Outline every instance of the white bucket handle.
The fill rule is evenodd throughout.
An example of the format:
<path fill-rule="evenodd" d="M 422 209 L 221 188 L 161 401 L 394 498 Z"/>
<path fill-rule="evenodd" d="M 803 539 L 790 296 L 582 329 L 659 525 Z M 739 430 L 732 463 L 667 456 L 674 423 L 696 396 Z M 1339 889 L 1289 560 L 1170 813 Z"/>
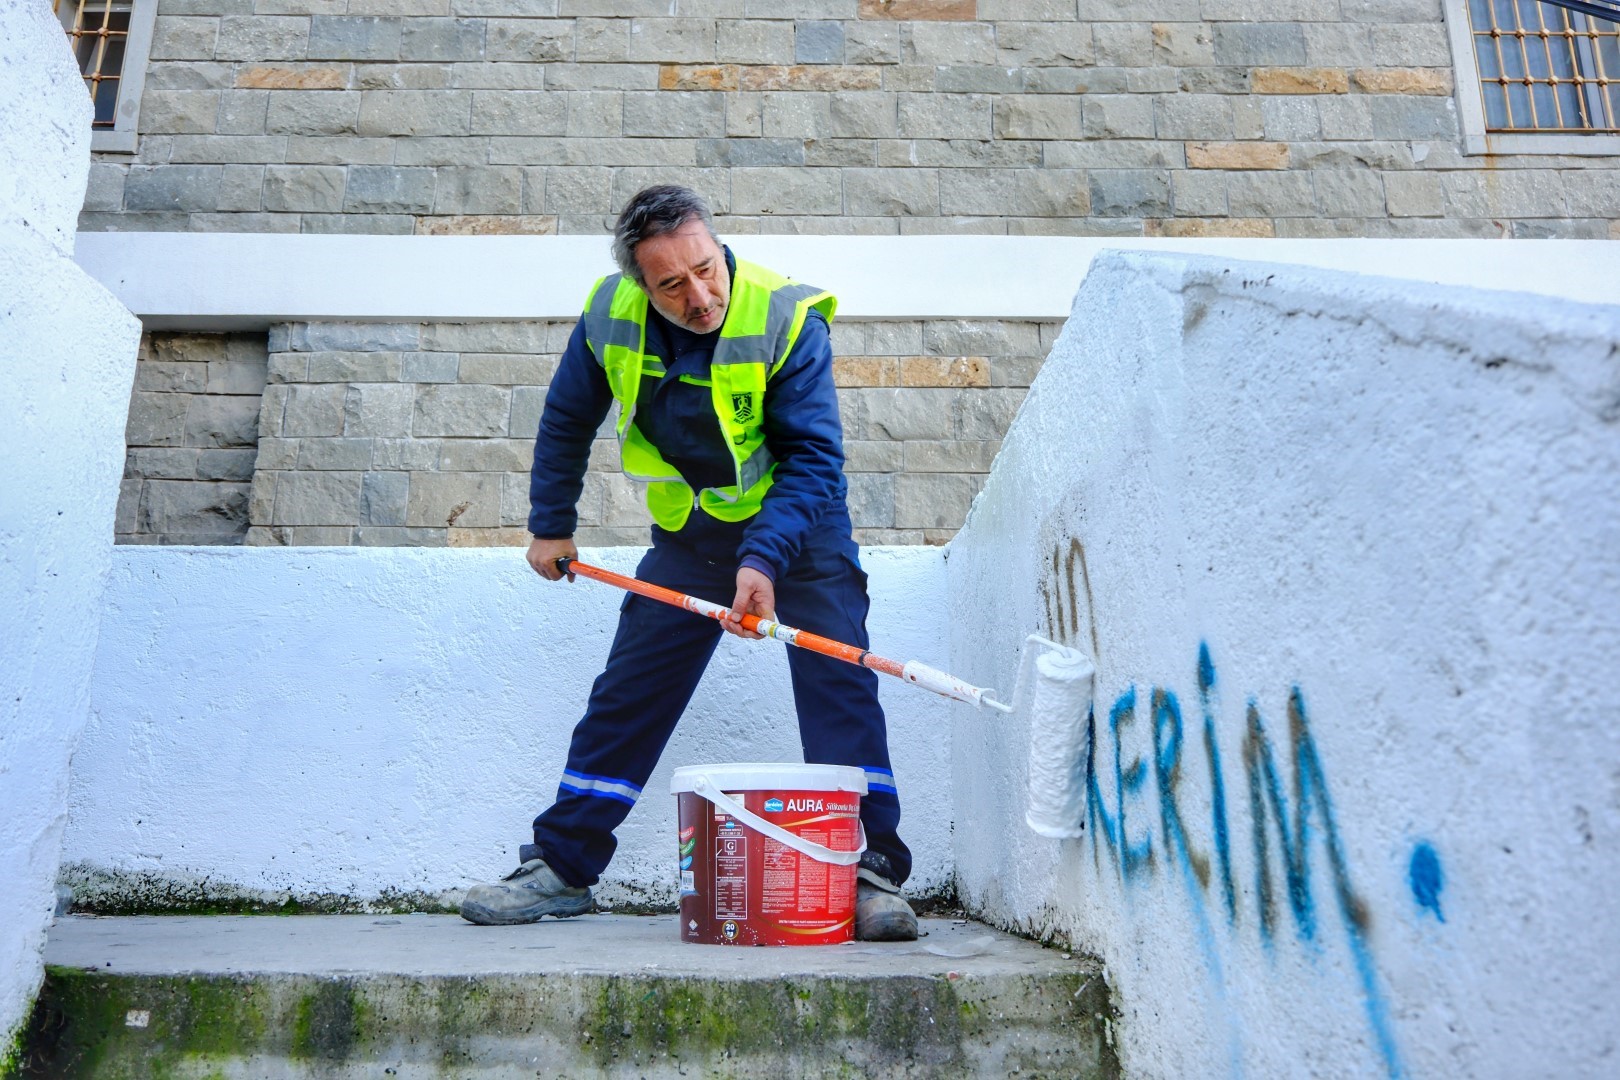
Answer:
<path fill-rule="evenodd" d="M 706 775 L 699 775 L 693 778 L 692 790 L 718 808 L 762 834 L 770 837 L 798 852 L 820 862 L 841 866 L 855 865 L 867 848 L 864 826 L 857 822 L 860 833 L 860 846 L 854 851 L 837 851 L 804 839 L 756 815 L 714 785 Z"/>

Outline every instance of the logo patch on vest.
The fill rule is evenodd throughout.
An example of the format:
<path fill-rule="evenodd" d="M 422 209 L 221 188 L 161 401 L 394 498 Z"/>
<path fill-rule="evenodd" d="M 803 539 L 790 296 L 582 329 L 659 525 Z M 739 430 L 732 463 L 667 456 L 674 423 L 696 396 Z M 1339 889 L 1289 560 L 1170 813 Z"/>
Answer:
<path fill-rule="evenodd" d="M 739 425 L 751 423 L 755 417 L 753 400 L 754 396 L 752 393 L 732 393 L 731 398 L 734 422 Z"/>

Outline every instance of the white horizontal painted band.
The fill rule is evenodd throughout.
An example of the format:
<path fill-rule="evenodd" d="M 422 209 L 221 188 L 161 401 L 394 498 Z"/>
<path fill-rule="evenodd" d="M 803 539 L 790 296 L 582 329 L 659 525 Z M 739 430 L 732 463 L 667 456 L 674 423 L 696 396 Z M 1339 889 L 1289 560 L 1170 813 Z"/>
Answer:
<path fill-rule="evenodd" d="M 260 329 L 274 323 L 319 320 L 390 321 L 464 321 L 574 317 L 593 281 L 612 270 L 606 236 L 401 237 L 393 236 L 90 232 L 77 235 L 77 261 L 153 329 Z M 1614 303 L 1620 274 L 1620 244 L 1605 241 L 1172 239 L 973 236 L 743 236 L 728 240 L 738 255 L 837 293 L 842 315 L 865 318 L 1063 318 L 1096 252 L 1118 248 L 1177 251 L 1345 270 L 1439 283 L 1533 292 L 1589 302 Z"/>

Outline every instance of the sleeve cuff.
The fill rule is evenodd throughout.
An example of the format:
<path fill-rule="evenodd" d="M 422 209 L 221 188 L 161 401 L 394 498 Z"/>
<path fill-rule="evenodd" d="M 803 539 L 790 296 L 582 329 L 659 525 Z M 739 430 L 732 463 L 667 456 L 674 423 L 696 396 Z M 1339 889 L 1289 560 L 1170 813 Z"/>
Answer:
<path fill-rule="evenodd" d="M 748 568 L 753 569 L 763 574 L 774 583 L 777 576 L 775 569 L 765 560 L 757 555 L 750 554 L 743 557 L 740 562 L 740 568 Z"/>

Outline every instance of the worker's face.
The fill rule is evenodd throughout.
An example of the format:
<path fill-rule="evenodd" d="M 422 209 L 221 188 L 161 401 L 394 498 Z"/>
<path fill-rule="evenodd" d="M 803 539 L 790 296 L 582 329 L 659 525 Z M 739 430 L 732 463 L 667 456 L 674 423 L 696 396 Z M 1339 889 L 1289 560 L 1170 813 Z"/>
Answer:
<path fill-rule="evenodd" d="M 729 276 L 723 252 L 701 220 L 693 219 L 675 230 L 640 242 L 635 249 L 635 257 L 644 277 L 644 288 L 656 310 L 672 322 L 695 333 L 709 333 L 721 327 L 729 301 Z"/>

